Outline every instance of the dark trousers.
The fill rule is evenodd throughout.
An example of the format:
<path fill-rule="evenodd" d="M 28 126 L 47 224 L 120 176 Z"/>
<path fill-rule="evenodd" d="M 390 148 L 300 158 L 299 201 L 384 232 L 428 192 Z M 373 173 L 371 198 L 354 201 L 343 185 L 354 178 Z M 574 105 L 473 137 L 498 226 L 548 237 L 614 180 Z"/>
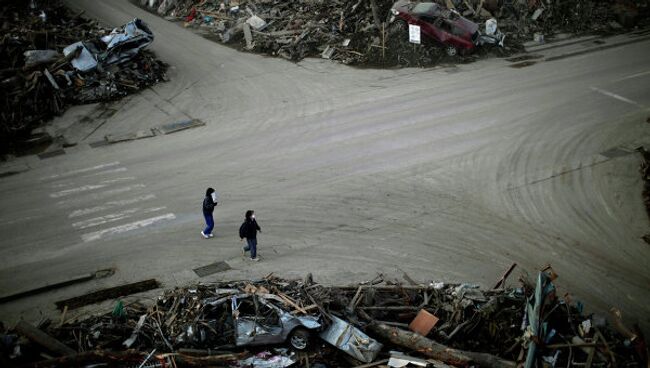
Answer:
<path fill-rule="evenodd" d="M 213 214 L 204 213 L 204 216 L 206 224 L 207 225 L 203 232 L 203 233 L 207 235 L 212 233 L 214 226 Z"/>
<path fill-rule="evenodd" d="M 256 253 L 257 239 L 255 238 L 248 238 L 246 239 L 247 243 L 247 245 L 248 246 L 244 247 L 245 252 L 250 250 L 252 259 L 256 258 Z"/>

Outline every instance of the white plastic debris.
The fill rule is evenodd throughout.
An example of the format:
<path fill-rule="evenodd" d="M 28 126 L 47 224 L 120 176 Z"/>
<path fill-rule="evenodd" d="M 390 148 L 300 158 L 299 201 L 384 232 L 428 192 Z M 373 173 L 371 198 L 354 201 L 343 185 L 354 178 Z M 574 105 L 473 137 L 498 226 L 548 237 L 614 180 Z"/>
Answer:
<path fill-rule="evenodd" d="M 266 21 L 256 15 L 253 15 L 247 19 L 246 23 L 248 23 L 254 30 L 259 31 L 266 27 L 267 23 Z"/>
<path fill-rule="evenodd" d="M 485 23 L 485 34 L 490 36 L 495 35 L 495 34 L 497 30 L 497 20 L 494 18 L 490 18 L 492 19 L 488 19 Z"/>

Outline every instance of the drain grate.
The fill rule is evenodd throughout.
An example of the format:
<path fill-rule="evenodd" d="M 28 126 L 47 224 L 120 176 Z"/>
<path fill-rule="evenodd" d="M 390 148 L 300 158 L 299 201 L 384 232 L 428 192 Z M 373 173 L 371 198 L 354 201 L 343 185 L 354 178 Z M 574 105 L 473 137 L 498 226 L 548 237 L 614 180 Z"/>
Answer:
<path fill-rule="evenodd" d="M 188 129 L 205 125 L 205 122 L 198 119 L 191 119 L 189 120 L 185 120 L 169 124 L 163 125 L 157 128 L 156 129 L 162 134 L 168 134 Z"/>
<path fill-rule="evenodd" d="M 221 272 L 227 271 L 233 269 L 225 262 L 221 261 L 211 264 L 197 268 L 193 270 L 199 277 L 202 277 Z"/>

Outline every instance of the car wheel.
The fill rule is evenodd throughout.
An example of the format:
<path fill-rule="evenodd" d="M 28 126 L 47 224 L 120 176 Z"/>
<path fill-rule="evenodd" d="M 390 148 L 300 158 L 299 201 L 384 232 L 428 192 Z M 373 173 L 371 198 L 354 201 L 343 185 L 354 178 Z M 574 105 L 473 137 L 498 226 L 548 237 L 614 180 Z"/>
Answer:
<path fill-rule="evenodd" d="M 293 330 L 288 339 L 289 343 L 294 349 L 302 351 L 307 349 L 309 345 L 310 335 L 308 331 L 302 328 L 297 328 Z"/>
<path fill-rule="evenodd" d="M 448 56 L 453 56 L 457 55 L 457 49 L 453 46 L 448 46 L 447 45 L 446 52 Z"/>
<path fill-rule="evenodd" d="M 403 20 L 396 20 L 392 25 L 390 28 L 389 33 L 392 34 L 400 34 L 407 33 L 408 31 L 408 27 L 407 23 Z"/>

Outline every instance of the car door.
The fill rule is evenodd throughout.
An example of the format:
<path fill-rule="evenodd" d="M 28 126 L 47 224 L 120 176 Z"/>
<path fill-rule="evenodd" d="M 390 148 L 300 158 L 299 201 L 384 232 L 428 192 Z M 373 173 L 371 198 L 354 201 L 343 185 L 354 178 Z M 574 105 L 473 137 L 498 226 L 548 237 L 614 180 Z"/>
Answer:
<path fill-rule="evenodd" d="M 257 325 L 256 334 L 254 340 L 255 345 L 280 343 L 284 342 L 283 327 L 280 316 L 277 310 L 269 304 L 262 300 L 258 305 L 258 314 L 256 320 Z"/>
<path fill-rule="evenodd" d="M 256 345 L 276 343 L 283 342 L 281 321 L 276 310 L 268 306 L 255 295 L 242 298 L 233 297 L 232 302 L 233 318 L 235 330 L 235 342 L 237 346 Z"/>
<path fill-rule="evenodd" d="M 441 32 L 438 25 L 440 18 L 425 14 L 423 14 L 418 17 L 418 24 L 421 28 L 421 32 L 425 34 L 429 38 L 437 42 L 442 43 L 444 39 L 444 36 Z"/>

